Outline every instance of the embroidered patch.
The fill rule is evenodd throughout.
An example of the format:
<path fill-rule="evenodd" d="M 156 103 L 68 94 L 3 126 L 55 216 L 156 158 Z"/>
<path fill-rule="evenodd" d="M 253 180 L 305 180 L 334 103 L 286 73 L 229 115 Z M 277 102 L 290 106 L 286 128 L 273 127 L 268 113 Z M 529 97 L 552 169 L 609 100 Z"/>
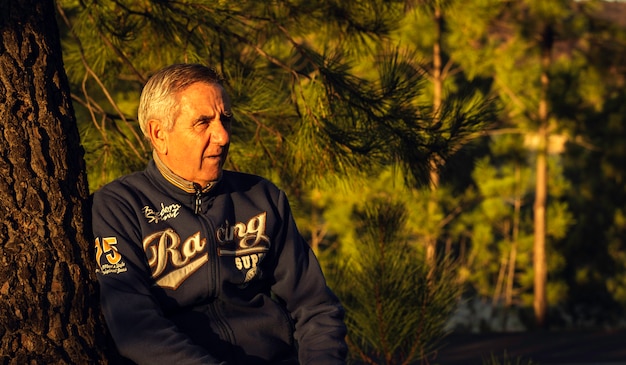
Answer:
<path fill-rule="evenodd" d="M 166 206 L 161 202 L 160 210 L 157 211 L 147 205 L 142 208 L 142 211 L 147 219 L 149 223 L 156 223 L 170 219 L 176 218 L 180 214 L 181 204 L 173 204 Z"/>
<path fill-rule="evenodd" d="M 95 244 L 96 260 L 98 268 L 95 270 L 103 275 L 114 274 L 119 274 L 127 271 L 126 265 L 122 258 L 122 256 L 119 252 L 116 246 L 117 244 L 117 237 L 105 237 L 101 239 L 98 236 L 95 240 Z"/>

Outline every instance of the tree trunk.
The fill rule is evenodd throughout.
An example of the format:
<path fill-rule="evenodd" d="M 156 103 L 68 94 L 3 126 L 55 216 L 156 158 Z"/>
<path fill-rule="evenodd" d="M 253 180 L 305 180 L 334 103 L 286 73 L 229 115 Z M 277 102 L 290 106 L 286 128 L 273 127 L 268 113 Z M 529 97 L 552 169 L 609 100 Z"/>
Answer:
<path fill-rule="evenodd" d="M 534 310 L 537 327 L 545 327 L 547 308 L 547 269 L 546 246 L 546 213 L 548 182 L 547 173 L 547 155 L 549 134 L 548 127 L 548 91 L 550 81 L 548 71 L 551 64 L 551 56 L 553 36 L 551 26 L 546 25 L 542 35 L 541 51 L 541 63 L 542 67 L 541 80 L 541 94 L 539 102 L 539 121 L 536 169 L 536 186 L 534 208 L 534 252 L 533 256 L 534 274 Z"/>
<path fill-rule="evenodd" d="M 85 364 L 103 363 L 105 332 L 96 295 L 96 286 L 91 247 L 88 193 L 84 161 L 62 58 L 53 0 L 1 0 L 0 5 L 0 244 L 0 363 L 7 364 Z"/>
<path fill-rule="evenodd" d="M 511 246 L 507 279 L 505 295 L 505 307 L 511 307 L 513 303 L 513 291 L 515 280 L 515 275 L 517 259 L 517 254 L 519 242 L 520 220 L 522 203 L 521 182 L 521 167 L 516 163 L 515 170 L 514 214 L 511 237 Z"/>
<path fill-rule="evenodd" d="M 433 46 L 433 67 L 432 71 L 433 89 L 433 106 L 432 125 L 437 124 L 440 119 L 441 106 L 443 102 L 442 92 L 443 88 L 442 63 L 442 53 L 441 49 L 443 26 L 443 16 L 442 11 L 438 3 L 435 3 L 433 11 L 434 11 L 433 18 L 435 25 L 435 38 Z M 431 193 L 428 204 L 428 213 L 430 221 L 434 221 L 433 217 L 436 215 L 439 205 L 439 200 L 437 192 L 440 181 L 438 156 L 434 155 L 432 160 L 429 161 L 430 167 L 430 183 L 429 185 Z M 426 261 L 430 268 L 434 270 L 436 263 L 436 245 L 439 232 L 432 232 L 426 239 Z"/>

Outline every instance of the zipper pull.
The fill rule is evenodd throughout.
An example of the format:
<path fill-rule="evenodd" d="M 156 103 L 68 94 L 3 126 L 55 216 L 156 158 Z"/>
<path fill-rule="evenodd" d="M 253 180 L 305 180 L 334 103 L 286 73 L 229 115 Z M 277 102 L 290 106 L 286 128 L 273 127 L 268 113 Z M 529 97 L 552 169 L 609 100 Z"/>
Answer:
<path fill-rule="evenodd" d="M 194 212 L 197 215 L 201 213 L 202 195 L 202 189 L 200 185 L 195 183 L 194 182 L 195 193 Z"/>

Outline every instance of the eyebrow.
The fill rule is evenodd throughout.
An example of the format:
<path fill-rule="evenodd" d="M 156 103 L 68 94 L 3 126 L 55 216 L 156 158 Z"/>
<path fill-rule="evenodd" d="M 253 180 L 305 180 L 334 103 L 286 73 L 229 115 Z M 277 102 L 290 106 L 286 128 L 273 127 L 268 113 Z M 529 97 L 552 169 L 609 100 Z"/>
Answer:
<path fill-rule="evenodd" d="M 208 115 L 204 115 L 204 114 L 197 117 L 196 120 L 213 119 L 215 119 L 216 115 L 214 114 Z M 233 113 L 230 111 L 225 111 L 221 113 L 218 115 L 221 117 L 233 118 Z"/>

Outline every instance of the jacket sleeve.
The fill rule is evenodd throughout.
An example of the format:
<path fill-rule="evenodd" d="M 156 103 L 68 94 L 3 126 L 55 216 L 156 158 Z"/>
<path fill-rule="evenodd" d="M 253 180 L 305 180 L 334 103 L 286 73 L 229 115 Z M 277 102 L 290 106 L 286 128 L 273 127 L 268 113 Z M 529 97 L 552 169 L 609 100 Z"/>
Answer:
<path fill-rule="evenodd" d="M 166 317 L 150 290 L 151 285 L 150 272 L 144 257 L 137 214 L 128 202 L 105 187 L 94 195 L 92 210 L 92 219 L 97 267 L 97 276 L 100 286 L 101 307 L 109 329 L 121 355 L 139 364 L 224 364 L 213 357 L 202 347 L 196 345 Z"/>
<path fill-rule="evenodd" d="M 346 333 L 346 327 L 344 323 L 344 310 L 338 299 L 328 287 L 318 262 L 313 252 L 297 230 L 285 193 L 280 192 L 278 203 L 279 209 L 282 213 L 283 227 L 275 242 L 277 246 L 277 260 L 274 275 L 275 282 L 272 288 L 272 292 L 283 300 L 289 312 L 295 323 L 295 338 L 298 344 L 298 353 L 300 364 L 344 364 L 347 351 L 345 339 Z"/>

